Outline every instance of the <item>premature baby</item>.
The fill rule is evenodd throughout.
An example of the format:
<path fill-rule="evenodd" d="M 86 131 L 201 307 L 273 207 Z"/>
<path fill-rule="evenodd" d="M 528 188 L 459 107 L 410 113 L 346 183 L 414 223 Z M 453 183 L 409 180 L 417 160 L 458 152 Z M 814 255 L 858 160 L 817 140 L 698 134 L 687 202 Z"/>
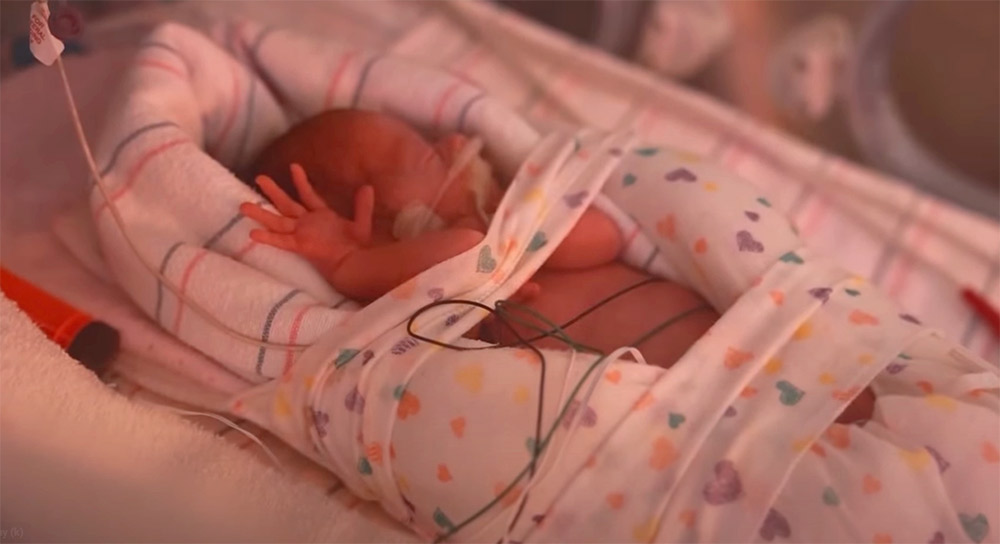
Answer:
<path fill-rule="evenodd" d="M 277 215 L 252 202 L 241 205 L 241 212 L 264 227 L 250 232 L 253 240 L 299 254 L 313 264 L 337 291 L 360 302 L 369 302 L 435 265 L 475 247 L 482 239 L 504 192 L 471 140 L 455 133 L 431 143 L 407 124 L 383 114 L 354 110 L 333 110 L 305 120 L 267 147 L 255 163 L 256 184 L 278 210 Z M 640 286 L 602 305 L 565 329 L 568 335 L 606 353 L 636 340 L 634 331 L 651 331 L 671 317 L 701 307 L 637 346 L 649 362 L 669 369 L 719 317 L 696 293 L 672 282 L 653 277 L 616 260 L 625 243 L 617 225 L 600 211 L 590 208 L 532 279 L 513 298 L 555 323 L 566 323 L 611 295 L 643 282 Z M 843 423 L 869 419 L 875 398 L 867 389 L 837 419 Z M 487 320 L 469 334 L 479 339 L 508 346 L 516 341 L 515 335 Z M 544 338 L 531 343 L 540 348 L 565 348 L 556 338 Z M 514 328 L 524 337 L 535 336 L 534 331 L 517 324 Z"/>

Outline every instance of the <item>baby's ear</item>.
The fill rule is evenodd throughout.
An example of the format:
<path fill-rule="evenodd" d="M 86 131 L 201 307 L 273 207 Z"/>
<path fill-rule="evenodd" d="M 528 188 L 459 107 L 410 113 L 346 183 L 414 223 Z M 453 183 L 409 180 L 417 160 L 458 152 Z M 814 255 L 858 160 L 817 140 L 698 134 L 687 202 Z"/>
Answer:
<path fill-rule="evenodd" d="M 452 165 L 463 148 L 467 145 L 469 138 L 464 135 L 457 133 L 451 133 L 441 138 L 434 144 L 434 148 L 444 161 L 448 168 Z"/>

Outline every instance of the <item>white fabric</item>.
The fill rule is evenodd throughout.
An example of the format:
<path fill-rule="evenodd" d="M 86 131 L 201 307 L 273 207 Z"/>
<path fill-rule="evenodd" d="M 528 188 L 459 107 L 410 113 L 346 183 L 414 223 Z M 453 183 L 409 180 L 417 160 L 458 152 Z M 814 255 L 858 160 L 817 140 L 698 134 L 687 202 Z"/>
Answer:
<path fill-rule="evenodd" d="M 332 542 L 414 542 L 413 538 L 399 526 L 371 521 L 385 518 L 342 493 L 330 498 L 314 485 L 293 481 L 245 452 L 158 408 L 134 404 L 109 389 L 47 339 L 10 300 L 0 297 L 0 352 L 3 358 L 0 367 L 0 472 L 0 500 L 3 504 L 2 530 L 12 541 L 33 542 Z"/>

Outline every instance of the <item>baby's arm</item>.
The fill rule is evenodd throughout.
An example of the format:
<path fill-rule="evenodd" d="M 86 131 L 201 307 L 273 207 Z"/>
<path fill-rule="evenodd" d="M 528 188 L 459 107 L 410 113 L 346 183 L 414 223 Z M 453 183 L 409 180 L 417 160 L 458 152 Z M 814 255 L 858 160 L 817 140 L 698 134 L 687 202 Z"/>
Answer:
<path fill-rule="evenodd" d="M 416 238 L 377 246 L 371 244 L 372 221 L 375 194 L 371 186 L 361 187 L 355 195 L 354 220 L 344 219 L 331 209 L 314 191 L 301 167 L 295 163 L 291 167 L 292 180 L 302 202 L 293 201 L 270 177 L 260 176 L 256 181 L 281 214 L 273 213 L 256 204 L 244 203 L 240 209 L 243 214 L 261 224 L 264 228 L 251 231 L 250 236 L 255 241 L 299 254 L 308 260 L 338 292 L 360 301 L 374 300 L 416 275 L 433 266 L 472 248 L 482 240 L 483 234 L 473 230 L 461 228 L 426 233 Z"/>
<path fill-rule="evenodd" d="M 592 207 L 584 212 L 578 222 L 543 266 L 549 269 L 567 270 L 572 269 L 584 269 L 612 262 L 619 256 L 624 242 L 619 227 L 603 213 Z"/>

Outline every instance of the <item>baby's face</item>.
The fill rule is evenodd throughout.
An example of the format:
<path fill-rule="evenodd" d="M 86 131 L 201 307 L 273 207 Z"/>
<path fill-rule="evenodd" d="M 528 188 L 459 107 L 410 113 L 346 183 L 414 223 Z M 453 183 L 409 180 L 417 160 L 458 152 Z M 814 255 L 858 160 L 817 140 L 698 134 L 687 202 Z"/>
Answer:
<path fill-rule="evenodd" d="M 467 137 L 457 134 L 450 134 L 432 143 L 420 138 L 419 142 L 409 138 L 405 158 L 400 157 L 405 174 L 384 180 L 377 184 L 376 197 L 385 210 L 395 219 L 402 213 L 417 207 L 431 210 L 442 222 L 438 227 L 462 227 L 485 231 L 488 226 L 483 220 L 481 212 L 492 213 L 496 208 L 502 195 L 502 190 L 491 174 L 489 165 L 477 154 L 470 156 L 467 147 L 471 142 Z"/>

